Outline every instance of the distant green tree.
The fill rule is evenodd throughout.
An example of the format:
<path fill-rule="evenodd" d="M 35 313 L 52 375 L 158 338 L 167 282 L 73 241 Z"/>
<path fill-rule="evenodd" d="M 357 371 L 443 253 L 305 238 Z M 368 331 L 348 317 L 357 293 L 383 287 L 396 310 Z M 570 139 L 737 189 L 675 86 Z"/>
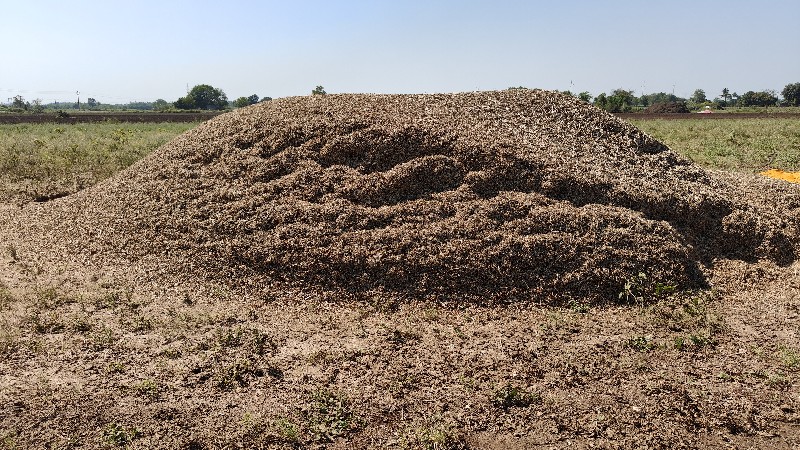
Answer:
<path fill-rule="evenodd" d="M 153 102 L 153 109 L 157 111 L 165 111 L 169 109 L 170 105 L 166 100 L 162 99 L 158 99 Z"/>
<path fill-rule="evenodd" d="M 315 86 L 317 87 L 313 90 L 312 91 L 312 95 L 326 95 L 327 93 L 324 88 L 323 86 Z"/>
<path fill-rule="evenodd" d="M 696 89 L 690 98 L 690 102 L 691 101 L 696 104 L 705 103 L 707 100 L 704 90 L 700 89 Z"/>
<path fill-rule="evenodd" d="M 194 101 L 191 97 L 187 95 L 186 97 L 182 97 L 177 100 L 173 104 L 175 108 L 184 110 L 193 109 L 197 108 Z"/>
<path fill-rule="evenodd" d="M 271 101 L 272 99 L 271 97 L 267 96 L 268 97 L 264 97 L 259 100 L 259 102 L 264 102 Z"/>
<path fill-rule="evenodd" d="M 124 105 L 124 109 L 135 110 L 153 110 L 155 105 L 151 102 L 130 102 Z"/>
<path fill-rule="evenodd" d="M 787 106 L 800 106 L 800 82 L 797 83 L 787 84 L 784 88 L 781 93 Z"/>
<path fill-rule="evenodd" d="M 578 98 L 588 103 L 591 102 L 592 97 L 590 93 L 586 91 L 585 91 L 578 94 Z"/>
<path fill-rule="evenodd" d="M 196 109 L 223 110 L 228 104 L 228 98 L 222 90 L 206 84 L 194 86 L 186 96 L 181 98 L 173 104 L 179 109 Z"/>
<path fill-rule="evenodd" d="M 254 94 L 248 97 L 240 97 L 236 99 L 233 103 L 235 108 L 239 108 L 244 107 L 258 103 L 259 96 Z"/>
<path fill-rule="evenodd" d="M 638 101 L 634 95 L 633 91 L 626 90 L 619 88 L 612 91 L 612 95 L 619 98 L 624 102 L 630 105 L 635 105 Z"/>
<path fill-rule="evenodd" d="M 772 93 L 768 91 L 759 91 L 761 92 L 748 91 L 739 98 L 738 104 L 741 106 L 775 106 L 778 102 L 778 98 Z"/>
<path fill-rule="evenodd" d="M 621 89 L 616 89 L 609 95 L 602 93 L 595 97 L 594 105 L 611 112 L 630 112 L 634 106 L 638 104 L 638 99 L 633 95 L 633 91 L 624 90 L 620 88 Z"/>
<path fill-rule="evenodd" d="M 87 101 L 87 105 L 90 109 L 95 107 L 99 104 L 98 103 L 94 98 L 88 98 Z"/>
<path fill-rule="evenodd" d="M 31 109 L 34 114 L 39 114 L 43 112 L 44 111 L 44 107 L 42 104 L 42 100 L 37 98 L 38 99 L 34 99 L 31 103 Z"/>
<path fill-rule="evenodd" d="M 614 90 L 609 98 L 611 106 L 612 107 L 607 109 L 611 112 L 628 112 L 632 110 L 632 108 L 638 104 L 638 100 L 635 96 L 633 91 L 625 90 L 620 88 Z"/>
<path fill-rule="evenodd" d="M 654 93 L 643 95 L 639 100 L 641 104 L 648 103 L 645 106 L 653 105 L 661 103 L 668 103 L 681 102 L 686 100 L 672 94 L 668 94 L 663 92 L 658 93 Z"/>
<path fill-rule="evenodd" d="M 13 96 L 12 108 L 22 109 L 27 110 L 28 105 L 25 101 L 23 96 L 19 95 L 18 95 L 14 97 Z"/>
<path fill-rule="evenodd" d="M 724 88 L 722 91 L 721 98 L 723 101 L 725 105 L 727 105 L 731 98 L 731 95 L 729 90 L 727 89 L 729 88 Z"/>
<path fill-rule="evenodd" d="M 607 99 L 607 97 L 605 93 L 601 93 L 595 97 L 594 100 L 593 104 L 598 107 L 602 109 L 606 109 Z"/>

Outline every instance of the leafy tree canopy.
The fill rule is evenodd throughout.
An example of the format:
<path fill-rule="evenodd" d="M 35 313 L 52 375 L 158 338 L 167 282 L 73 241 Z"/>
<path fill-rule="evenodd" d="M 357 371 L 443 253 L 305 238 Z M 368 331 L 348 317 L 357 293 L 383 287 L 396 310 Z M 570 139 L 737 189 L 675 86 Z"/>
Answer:
<path fill-rule="evenodd" d="M 175 107 L 179 109 L 201 109 L 220 110 L 225 108 L 228 104 L 228 99 L 223 90 L 205 84 L 194 86 L 186 96 L 179 99 L 174 103 Z"/>
<path fill-rule="evenodd" d="M 684 99 L 678 97 L 673 94 L 669 94 L 662 92 L 657 93 L 653 93 L 644 95 L 640 98 L 640 103 L 645 106 L 649 105 L 653 105 L 661 103 L 671 103 L 684 101 Z"/>
<path fill-rule="evenodd" d="M 25 98 L 20 95 L 16 95 L 18 96 L 13 97 L 12 107 L 15 108 L 23 109 L 27 109 L 29 105 L 24 99 Z"/>
<path fill-rule="evenodd" d="M 324 88 L 323 86 L 315 86 L 317 87 L 313 90 L 312 91 L 312 95 L 326 95 L 327 93 Z"/>
<path fill-rule="evenodd" d="M 166 100 L 162 99 L 157 99 L 153 104 L 153 108 L 157 111 L 165 111 L 169 109 L 170 105 Z"/>
<path fill-rule="evenodd" d="M 595 97 L 594 105 L 611 112 L 630 112 L 634 106 L 638 105 L 638 99 L 633 95 L 633 91 L 626 90 L 619 88 L 621 89 L 616 89 L 609 95 L 602 93 Z"/>
<path fill-rule="evenodd" d="M 789 106 L 800 106 L 800 82 L 786 85 L 782 91 L 782 95 L 786 104 Z"/>
<path fill-rule="evenodd" d="M 255 94 L 248 97 L 241 97 L 237 98 L 234 102 L 234 106 L 238 108 L 245 107 L 259 102 L 259 96 Z"/>
<path fill-rule="evenodd" d="M 740 106 L 775 106 L 779 99 L 772 93 L 768 91 L 759 91 L 761 92 L 748 91 L 739 98 L 738 102 Z"/>
<path fill-rule="evenodd" d="M 690 99 L 693 102 L 699 104 L 699 103 L 703 103 L 707 101 L 707 98 L 705 92 L 701 89 L 696 89 Z"/>

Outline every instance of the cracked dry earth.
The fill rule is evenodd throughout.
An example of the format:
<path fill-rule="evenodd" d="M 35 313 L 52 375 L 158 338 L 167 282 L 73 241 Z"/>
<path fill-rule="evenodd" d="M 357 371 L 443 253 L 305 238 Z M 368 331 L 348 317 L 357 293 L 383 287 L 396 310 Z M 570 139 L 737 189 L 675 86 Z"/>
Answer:
<path fill-rule="evenodd" d="M 115 177 L 76 194 L 45 203 L 0 206 L 0 447 L 12 448 L 797 448 L 800 443 L 800 340 L 800 265 L 797 261 L 799 188 L 784 182 L 703 170 L 623 121 L 572 98 L 548 91 L 513 91 L 439 95 L 336 95 L 281 99 L 222 115 L 179 137 Z"/>

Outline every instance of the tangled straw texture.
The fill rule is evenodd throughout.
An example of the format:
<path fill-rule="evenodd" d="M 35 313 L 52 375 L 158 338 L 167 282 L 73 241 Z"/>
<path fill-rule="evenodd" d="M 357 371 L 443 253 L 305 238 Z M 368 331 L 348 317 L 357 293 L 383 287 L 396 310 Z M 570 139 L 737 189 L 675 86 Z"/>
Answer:
<path fill-rule="evenodd" d="M 595 302 L 615 299 L 626 279 L 638 272 L 685 287 L 704 285 L 703 266 L 716 258 L 769 259 L 782 264 L 795 260 L 795 223 L 761 205 L 730 197 L 731 185 L 687 161 L 631 125 L 572 97 L 540 90 L 424 95 L 335 95 L 286 98 L 256 105 L 218 117 L 183 135 L 105 183 L 42 207 L 51 231 L 75 243 L 66 252 L 90 255 L 95 261 L 113 253 L 132 261 L 154 256 L 171 270 L 252 286 L 285 283 L 356 296 L 377 291 L 406 298 L 460 301 L 528 301 L 558 303 L 577 298 Z"/>

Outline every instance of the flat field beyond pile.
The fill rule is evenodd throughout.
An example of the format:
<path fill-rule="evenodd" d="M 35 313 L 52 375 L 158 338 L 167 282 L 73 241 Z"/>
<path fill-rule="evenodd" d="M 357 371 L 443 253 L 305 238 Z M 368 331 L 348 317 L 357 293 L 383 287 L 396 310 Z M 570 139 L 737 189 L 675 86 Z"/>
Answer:
<path fill-rule="evenodd" d="M 770 117 L 738 119 L 735 115 L 731 118 L 715 119 L 698 119 L 652 120 L 630 119 L 631 123 L 650 134 L 681 154 L 706 167 L 720 169 L 740 171 L 762 171 L 772 167 L 794 172 L 800 169 L 800 117 L 784 118 L 779 115 Z"/>
<path fill-rule="evenodd" d="M 570 166 L 570 161 L 603 161 L 594 143 L 564 162 L 564 172 L 586 174 L 587 183 L 579 190 L 544 158 L 538 166 L 507 149 L 519 135 L 497 144 L 498 161 L 442 134 L 420 134 L 424 123 L 353 124 L 338 142 L 319 143 L 320 129 L 338 123 L 326 115 L 273 136 L 252 126 L 258 113 L 272 121 L 275 108 L 318 114 L 302 99 L 221 116 L 160 147 L 195 124 L 0 125 L 0 448 L 394 448 L 398 449 L 531 448 L 797 448 L 800 444 L 800 263 L 794 261 L 793 226 L 800 210 L 800 189 L 780 181 L 765 181 L 752 173 L 768 168 L 800 169 L 800 119 L 749 119 L 633 121 L 636 126 L 703 167 L 697 169 L 608 116 L 568 102 L 599 126 L 592 139 L 626 138 L 606 149 L 619 166 L 663 168 L 663 173 L 641 174 L 643 184 L 664 175 L 666 187 L 686 196 L 656 204 L 687 211 L 688 226 L 666 208 L 646 210 L 646 197 L 627 196 L 602 174 Z M 542 239 L 563 239 L 564 256 L 545 256 L 587 277 L 606 272 L 609 280 L 570 279 L 539 268 L 547 258 L 533 259 L 523 250 L 556 251 L 526 236 L 537 225 Z M 487 302 L 439 291 L 476 285 L 458 274 L 471 263 L 504 290 Z M 419 255 L 418 267 L 449 267 L 453 279 L 396 264 L 395 239 L 373 243 L 394 229 L 413 230 L 417 238 L 402 242 L 404 255 Z M 486 268 L 458 253 L 471 238 L 465 230 L 484 233 L 472 246 L 497 265 Z M 619 279 L 612 267 L 600 273 L 604 254 L 611 254 L 638 269 Z M 524 289 L 502 277 L 505 272 L 547 283 L 548 290 Z M 344 267 L 359 267 L 366 289 L 343 278 Z M 630 250 L 657 244 L 676 251 L 670 257 Z M 369 249 L 362 260 L 349 255 L 337 239 Z M 501 176 L 505 173 L 541 175 L 534 186 Z M 396 103 L 429 102 L 432 118 L 441 98 L 399 98 Z M 532 266 L 524 270 L 493 249 L 500 248 Z M 305 242 L 324 243 L 325 251 L 296 252 Z M 358 148 L 364 138 L 386 145 L 379 150 Z M 585 295 L 594 285 L 612 292 L 601 298 Z M 701 191 L 711 188 L 733 193 L 728 200 Z M 650 229 L 664 241 L 636 241 Z M 183 191 L 172 189 L 174 179 L 195 183 Z M 430 191 L 402 183 L 407 179 L 428 183 Z M 707 222 L 697 211 L 723 211 Z M 596 244 L 604 235 L 617 239 L 606 248 Z M 725 212 L 742 219 L 740 226 L 724 221 Z M 421 228 L 432 221 L 445 225 L 434 231 Z M 241 134 L 223 135 L 229 127 L 241 127 Z M 695 222 L 709 228 L 705 235 L 692 227 Z M 433 212 L 421 207 L 443 199 Z M 741 236 L 727 248 L 724 236 Z M 158 148 L 148 159 L 118 172 Z M 522 302 L 526 291 L 542 294 Z M 417 146 L 400 146 L 398 135 Z M 518 240 L 501 246 L 502 235 Z M 208 186 L 225 179 L 224 190 Z M 466 225 L 445 228 L 458 218 Z M 661 274 L 684 276 L 680 283 Z M 726 226 L 723 238 L 711 238 Z"/>

